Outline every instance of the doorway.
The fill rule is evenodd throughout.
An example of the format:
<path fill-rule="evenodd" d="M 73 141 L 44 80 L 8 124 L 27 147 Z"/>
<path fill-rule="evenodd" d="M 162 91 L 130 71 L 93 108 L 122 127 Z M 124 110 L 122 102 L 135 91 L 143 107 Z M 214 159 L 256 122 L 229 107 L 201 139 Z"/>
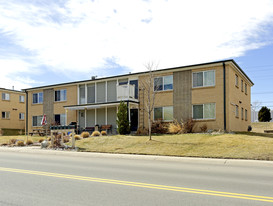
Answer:
<path fill-rule="evenodd" d="M 130 109 L 130 113 L 131 127 L 131 131 L 137 131 L 138 127 L 138 109 Z"/>

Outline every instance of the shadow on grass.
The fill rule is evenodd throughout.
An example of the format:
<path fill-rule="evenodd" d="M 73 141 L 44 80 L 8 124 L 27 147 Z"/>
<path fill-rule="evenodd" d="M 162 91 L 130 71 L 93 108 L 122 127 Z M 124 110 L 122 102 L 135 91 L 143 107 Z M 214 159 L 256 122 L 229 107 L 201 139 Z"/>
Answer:
<path fill-rule="evenodd" d="M 262 137 L 260 136 L 264 137 L 273 138 L 273 134 L 266 133 L 262 133 L 250 132 L 236 132 L 236 134 L 240 134 L 252 136 L 259 136 Z"/>

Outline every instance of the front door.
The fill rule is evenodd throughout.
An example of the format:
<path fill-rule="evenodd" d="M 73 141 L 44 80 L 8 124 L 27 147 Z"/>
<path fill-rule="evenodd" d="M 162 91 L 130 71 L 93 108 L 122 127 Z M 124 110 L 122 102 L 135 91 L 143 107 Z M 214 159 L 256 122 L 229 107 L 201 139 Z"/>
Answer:
<path fill-rule="evenodd" d="M 131 128 L 131 131 L 137 131 L 138 125 L 138 109 L 131 109 L 130 112 Z"/>

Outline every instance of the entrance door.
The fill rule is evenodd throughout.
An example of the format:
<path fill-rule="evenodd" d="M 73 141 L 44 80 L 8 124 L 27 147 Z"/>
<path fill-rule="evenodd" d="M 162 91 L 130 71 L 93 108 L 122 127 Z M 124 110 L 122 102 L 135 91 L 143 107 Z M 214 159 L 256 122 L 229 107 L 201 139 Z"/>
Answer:
<path fill-rule="evenodd" d="M 131 125 L 131 131 L 137 131 L 138 125 L 138 109 L 131 109 L 130 111 Z"/>

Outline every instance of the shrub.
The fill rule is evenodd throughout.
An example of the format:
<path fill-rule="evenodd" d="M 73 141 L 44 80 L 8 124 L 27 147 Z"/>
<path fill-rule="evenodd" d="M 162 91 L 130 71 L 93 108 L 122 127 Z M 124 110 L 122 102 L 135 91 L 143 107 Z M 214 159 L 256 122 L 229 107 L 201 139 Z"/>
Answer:
<path fill-rule="evenodd" d="M 263 106 L 258 113 L 258 118 L 259 122 L 268 122 L 272 119 L 271 116 L 270 109 L 264 106 Z"/>
<path fill-rule="evenodd" d="M 94 131 L 91 136 L 100 136 L 100 132 L 98 131 Z"/>
<path fill-rule="evenodd" d="M 101 135 L 104 136 L 108 135 L 107 134 L 107 132 L 105 131 L 101 131 Z"/>
<path fill-rule="evenodd" d="M 75 140 L 80 140 L 81 139 L 80 135 L 76 135 L 74 136 Z"/>
<path fill-rule="evenodd" d="M 9 144 L 15 144 L 17 140 L 15 139 L 10 139 L 9 142 Z"/>
<path fill-rule="evenodd" d="M 168 131 L 168 125 L 163 123 L 162 121 L 158 120 L 159 121 L 154 121 L 151 126 L 151 132 L 153 133 L 162 134 L 166 134 Z"/>
<path fill-rule="evenodd" d="M 195 121 L 191 118 L 187 120 L 183 125 L 183 132 L 181 133 L 192 133 L 193 132 L 194 124 L 195 126 Z"/>
<path fill-rule="evenodd" d="M 148 135 L 148 129 L 140 127 L 137 129 L 137 130 L 136 134 L 139 135 Z"/>
<path fill-rule="evenodd" d="M 46 139 L 42 138 L 41 139 L 40 138 L 38 142 L 41 143 Z"/>
<path fill-rule="evenodd" d="M 249 124 L 248 128 L 248 132 L 252 131 L 252 128 Z"/>
<path fill-rule="evenodd" d="M 176 120 L 175 121 L 169 124 L 168 128 L 168 132 L 172 134 L 176 134 L 181 133 L 183 125 L 184 124 L 180 123 Z"/>
<path fill-rule="evenodd" d="M 17 146 L 24 146 L 24 144 L 25 146 L 24 141 L 18 141 L 17 144 Z"/>
<path fill-rule="evenodd" d="M 117 124 L 118 128 L 117 129 L 118 133 L 123 135 L 131 133 L 130 132 L 130 127 L 127 113 L 127 109 L 128 109 L 126 104 L 124 102 L 120 102 L 119 109 L 118 107 L 117 120 Z"/>
<path fill-rule="evenodd" d="M 69 142 L 70 138 L 69 136 L 64 136 L 63 139 L 64 144 L 65 143 Z"/>
<path fill-rule="evenodd" d="M 208 125 L 204 124 L 201 126 L 200 127 L 201 132 L 206 132 L 207 130 L 207 126 Z"/>
<path fill-rule="evenodd" d="M 27 140 L 26 143 L 26 145 L 32 145 L 33 143 L 33 141 L 31 140 Z"/>
<path fill-rule="evenodd" d="M 50 138 L 49 136 L 48 141 L 51 141 L 51 137 Z"/>
<path fill-rule="evenodd" d="M 82 132 L 81 135 L 82 136 L 80 137 L 87 138 L 90 136 L 89 132 Z"/>

